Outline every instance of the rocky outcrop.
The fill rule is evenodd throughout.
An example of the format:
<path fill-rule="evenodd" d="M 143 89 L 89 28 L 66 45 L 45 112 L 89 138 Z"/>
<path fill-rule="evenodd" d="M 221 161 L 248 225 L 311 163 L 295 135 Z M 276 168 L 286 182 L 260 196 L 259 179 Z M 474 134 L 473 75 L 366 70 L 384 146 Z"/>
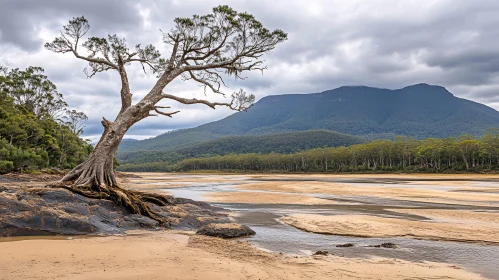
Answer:
<path fill-rule="evenodd" d="M 336 245 L 336 247 L 341 248 L 347 248 L 356 246 L 352 243 L 344 243 L 346 244 L 342 244 Z"/>
<path fill-rule="evenodd" d="M 91 199 L 60 188 L 0 186 L 0 236 L 49 235 L 113 234 L 119 234 L 131 229 L 158 229 L 165 227 L 156 221 L 144 216 L 132 214 L 124 208 L 116 205 L 110 201 L 98 199 Z M 206 203 L 180 198 L 168 197 L 172 205 L 164 206 L 150 205 L 156 212 L 167 219 L 173 229 L 194 230 L 209 224 L 220 223 L 230 223 L 228 216 L 221 208 L 213 207 Z"/>
<path fill-rule="evenodd" d="M 229 223 L 217 224 L 213 223 L 202 227 L 196 233 L 200 235 L 203 235 L 224 238 L 233 238 L 249 236 L 257 234 L 253 230 L 248 227 L 247 226 L 233 223 Z"/>

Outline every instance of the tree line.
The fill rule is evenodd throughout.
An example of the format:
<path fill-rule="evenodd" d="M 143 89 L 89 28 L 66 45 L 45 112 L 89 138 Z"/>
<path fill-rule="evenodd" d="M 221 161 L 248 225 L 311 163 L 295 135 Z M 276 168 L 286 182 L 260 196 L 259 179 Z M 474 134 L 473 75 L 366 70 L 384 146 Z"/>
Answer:
<path fill-rule="evenodd" d="M 49 167 L 72 168 L 84 160 L 93 149 L 90 143 L 80 138 L 87 117 L 84 113 L 69 109 L 67 104 L 64 100 L 62 94 L 58 92 L 57 87 L 44 74 L 44 69 L 39 67 L 30 67 L 24 70 L 16 69 L 9 69 L 0 66 L 0 173 Z"/>
<path fill-rule="evenodd" d="M 286 154 L 321 147 L 329 147 L 346 146 L 368 142 L 364 138 L 358 137 L 325 130 L 316 130 L 314 131 L 300 131 L 258 136 L 251 135 L 237 136 L 229 136 L 196 144 L 189 145 L 185 147 L 172 148 L 163 150 L 146 151 L 118 152 L 117 157 L 122 164 L 131 164 L 153 162 L 178 162 L 186 158 L 199 157 L 208 157 L 233 153 L 239 154 L 252 153 L 258 153 L 262 154 L 272 152 Z"/>
<path fill-rule="evenodd" d="M 188 171 L 211 170 L 227 171 L 232 170 L 247 172 L 371 172 L 490 172 L 499 169 L 499 129 L 491 129 L 482 138 L 475 138 L 470 135 L 465 135 L 455 138 L 415 140 L 407 137 L 397 137 L 393 140 L 377 140 L 369 143 L 331 148 L 317 148 L 291 154 L 280 154 L 276 153 L 260 154 L 255 153 L 241 154 L 232 154 L 201 158 L 189 158 L 173 164 L 164 163 L 127 164 L 120 166 L 121 170 L 128 171 Z"/>

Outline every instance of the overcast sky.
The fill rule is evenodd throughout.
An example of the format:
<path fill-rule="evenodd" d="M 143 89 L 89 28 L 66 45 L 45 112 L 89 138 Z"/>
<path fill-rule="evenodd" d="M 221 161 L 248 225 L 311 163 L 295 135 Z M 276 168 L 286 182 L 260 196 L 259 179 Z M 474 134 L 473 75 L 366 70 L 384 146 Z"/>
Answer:
<path fill-rule="evenodd" d="M 269 29 L 279 28 L 288 33 L 289 39 L 266 57 L 268 69 L 264 74 L 253 73 L 244 81 L 228 81 L 227 94 L 242 88 L 260 98 L 266 95 L 319 92 L 345 85 L 363 85 L 395 89 L 420 82 L 443 85 L 456 96 L 483 103 L 499 110 L 499 0 L 364 0 L 235 0 L 231 1 L 193 0 L 42 0 L 0 0 L 0 63 L 10 68 L 24 68 L 31 65 L 44 67 L 47 75 L 57 86 L 72 108 L 83 111 L 90 117 L 85 130 L 85 136 L 95 141 L 102 131 L 100 120 L 103 116 L 112 120 L 119 110 L 119 77 L 113 73 L 101 73 L 88 80 L 82 71 L 86 64 L 67 54 L 55 54 L 43 49 L 43 44 L 56 38 L 60 29 L 71 17 L 83 15 L 90 21 L 90 36 L 104 36 L 113 32 L 125 37 L 131 48 L 137 43 L 162 45 L 160 30 L 170 30 L 174 18 L 209 13 L 214 5 L 227 4 L 237 10 L 251 13 Z M 182 111 L 172 119 L 165 117 L 151 117 L 135 125 L 126 137 L 140 139 L 150 137 L 174 129 L 193 127 L 234 113 L 226 108 L 211 109 L 200 105 L 188 106 L 169 103 Z M 155 75 L 145 75 L 140 68 L 132 68 L 128 71 L 135 101 L 145 94 L 155 82 Z M 164 89 L 169 93 L 190 97 L 204 97 L 202 89 L 192 81 L 184 82 L 179 79 Z M 211 100 L 221 100 L 216 96 L 210 95 Z"/>

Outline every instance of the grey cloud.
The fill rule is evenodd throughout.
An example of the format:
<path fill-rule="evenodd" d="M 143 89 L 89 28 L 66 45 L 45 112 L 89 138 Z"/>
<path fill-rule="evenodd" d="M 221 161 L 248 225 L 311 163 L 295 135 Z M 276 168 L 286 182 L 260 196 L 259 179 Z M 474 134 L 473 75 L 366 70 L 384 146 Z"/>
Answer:
<path fill-rule="evenodd" d="M 77 1 L 57 0 L 17 0 L 13 1 L 2 1 L 0 12 L 0 42 L 9 44 L 13 44 L 23 49 L 30 51 L 34 51 L 40 48 L 44 43 L 37 36 L 41 26 L 46 26 L 52 29 L 61 29 L 60 22 L 65 22 L 71 18 L 77 16 L 85 15 L 89 20 L 92 27 L 104 35 L 108 32 L 124 31 L 133 29 L 140 28 L 142 19 L 139 14 L 136 5 L 137 1 L 108 0 L 104 1 L 98 0 Z"/>
<path fill-rule="evenodd" d="M 484 101 L 492 103 L 498 103 L 499 101 L 499 85 L 492 85 L 494 86 L 479 87 L 475 90 L 471 89 L 472 90 L 472 94 L 475 98 L 476 100 L 480 101 Z"/>
<path fill-rule="evenodd" d="M 473 70 L 488 73 L 494 73 L 499 72 L 499 49 L 486 49 L 483 47 L 480 49 L 463 49 L 452 52 L 445 52 L 435 53 L 428 57 L 427 60 L 428 65 L 440 67 L 447 69 L 464 68 L 468 70 Z"/>
<path fill-rule="evenodd" d="M 440 0 L 436 1 L 396 0 L 347 1 L 341 0 L 278 0 L 274 1 L 254 0 L 227 0 L 227 4 L 240 11 L 246 11 L 253 14 L 271 29 L 280 28 L 289 33 L 289 40 L 278 47 L 266 57 L 268 69 L 265 73 L 249 73 L 244 81 L 227 80 L 227 93 L 242 88 L 256 94 L 257 98 L 272 94 L 319 92 L 344 85 L 363 85 L 387 88 L 398 88 L 421 82 L 445 86 L 454 94 L 499 108 L 498 92 L 499 86 L 499 36 L 499 0 Z M 154 0 L 134 1 L 113 1 L 20 0 L 3 4 L 0 14 L 0 50 L 5 50 L 0 59 L 9 61 L 11 65 L 37 65 L 45 67 L 50 78 L 54 80 L 71 105 L 84 111 L 91 117 L 84 134 L 95 138 L 102 130 L 100 117 L 112 118 L 119 109 L 119 81 L 113 73 L 100 74 L 89 80 L 81 73 L 86 64 L 67 55 L 50 55 L 38 49 L 42 44 L 37 38 L 40 25 L 55 31 L 61 28 L 60 24 L 72 16 L 85 15 L 92 25 L 91 35 L 101 35 L 117 32 L 125 33 L 130 44 L 138 43 L 161 42 L 160 28 L 165 31 L 171 29 L 173 18 L 209 13 L 218 1 L 158 1 Z M 205 122 L 219 119 L 232 113 L 228 110 L 167 103 L 183 111 L 173 119 L 151 118 L 140 122 L 130 130 L 129 135 L 151 136 L 168 130 L 195 126 Z M 139 67 L 128 70 L 135 101 L 145 94 L 155 82 L 154 75 L 144 76 Z M 191 97 L 203 97 L 202 92 L 195 83 L 176 80 L 166 88 L 168 92 Z M 7 45 L 26 50 L 28 57 L 16 57 L 11 50 L 1 46 Z M 210 100 L 222 100 L 219 96 L 209 95 Z M 168 55 L 167 49 L 159 43 L 164 55 Z M 141 11 L 149 14 L 145 19 L 141 15 Z M 150 25 L 143 25 L 148 20 Z"/>

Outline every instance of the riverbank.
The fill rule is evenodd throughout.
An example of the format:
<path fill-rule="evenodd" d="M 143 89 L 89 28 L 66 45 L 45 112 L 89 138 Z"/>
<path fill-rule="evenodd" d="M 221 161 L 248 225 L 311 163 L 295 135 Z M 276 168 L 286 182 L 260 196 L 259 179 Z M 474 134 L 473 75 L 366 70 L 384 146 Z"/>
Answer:
<path fill-rule="evenodd" d="M 298 257 L 269 253 L 258 250 L 243 241 L 232 241 L 168 232 L 136 232 L 121 236 L 58 240 L 24 240 L 12 242 L 0 242 L 0 280 L 41 279 L 173 279 L 313 279 L 406 279 L 416 277 L 426 279 L 485 279 L 478 275 L 471 273 L 452 265 L 426 262 L 416 263 L 391 259 L 374 258 L 362 259 L 344 258 L 337 256 L 304 256 Z"/>
<path fill-rule="evenodd" d="M 480 273 L 495 280 L 499 273 L 493 264 L 499 255 L 498 245 L 491 245 L 497 241 L 499 177 L 487 175 L 468 176 L 368 175 L 229 175 L 141 173 L 122 182 L 123 186 L 131 189 L 170 194 L 188 199 L 202 200 L 232 210 L 226 214 L 240 224 L 249 225 L 258 235 L 247 239 L 223 240 L 194 235 L 190 232 L 167 231 L 149 232 L 128 231 L 125 235 L 83 238 L 30 238 L 0 239 L 0 264 L 0 279 L 256 279 L 404 279 L 417 277 L 423 279 L 484 279 Z M 350 228 L 352 232 L 333 232 L 327 223 L 335 217 L 344 221 L 333 221 L 343 229 Z M 168 210 L 188 222 L 192 221 L 187 212 L 175 206 Z M 430 241 L 415 240 L 414 230 L 431 235 Z M 350 234 L 360 236 L 359 231 L 368 228 L 364 232 L 381 234 L 370 238 L 353 238 Z M 385 241 L 397 244 L 397 249 L 374 248 Z M 2 185 L 40 186 L 42 182 L 27 183 L 9 182 Z M 290 226 L 289 218 L 302 225 L 302 231 Z M 468 243 L 448 241 L 460 234 Z M 305 231 L 319 231 L 309 227 L 314 226 L 329 235 L 313 234 Z M 330 252 L 328 256 L 312 256 L 318 250 Z M 354 243 L 352 248 L 339 248 L 335 245 Z M 395 229 L 400 232 L 390 235 Z M 407 236 L 393 238 L 387 236 Z"/>

